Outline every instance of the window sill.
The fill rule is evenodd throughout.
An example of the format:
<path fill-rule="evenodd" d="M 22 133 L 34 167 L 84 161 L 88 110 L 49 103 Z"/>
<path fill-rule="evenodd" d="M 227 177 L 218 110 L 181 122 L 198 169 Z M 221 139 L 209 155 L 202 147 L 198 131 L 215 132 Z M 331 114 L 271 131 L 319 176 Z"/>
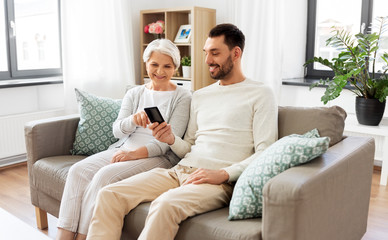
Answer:
<path fill-rule="evenodd" d="M 310 85 L 319 81 L 319 79 L 305 78 L 292 78 L 288 79 L 282 79 L 282 85 L 297 86 L 311 87 L 310 86 Z M 344 88 L 347 89 L 353 89 L 355 88 L 348 83 Z M 320 85 L 316 87 L 320 87 L 325 88 L 328 86 L 326 85 Z"/>
<path fill-rule="evenodd" d="M 63 77 L 61 76 L 57 76 L 53 77 L 38 78 L 32 79 L 22 79 L 4 80 L 0 80 L 0 88 L 10 88 L 17 87 L 34 86 L 38 85 L 57 84 L 62 84 L 63 82 Z"/>
<path fill-rule="evenodd" d="M 282 85 L 300 86 L 305 86 L 309 87 L 311 84 L 316 82 L 320 80 L 313 79 L 301 78 L 292 78 L 290 79 L 282 79 Z"/>

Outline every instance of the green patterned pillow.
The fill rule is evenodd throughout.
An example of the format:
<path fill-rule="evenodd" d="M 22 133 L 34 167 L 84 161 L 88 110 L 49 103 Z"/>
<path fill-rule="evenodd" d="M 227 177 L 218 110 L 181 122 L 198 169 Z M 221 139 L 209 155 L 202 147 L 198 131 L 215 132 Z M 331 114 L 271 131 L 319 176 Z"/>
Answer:
<path fill-rule="evenodd" d="M 262 191 L 265 184 L 273 177 L 289 168 L 305 163 L 321 155 L 328 149 L 330 140 L 328 137 L 320 137 L 317 128 L 302 135 L 293 134 L 282 138 L 274 143 L 261 153 L 259 157 L 252 161 L 243 172 L 237 181 L 234 189 L 229 209 L 229 220 L 243 219 L 261 217 L 262 213 Z"/>
<path fill-rule="evenodd" d="M 91 155 L 106 150 L 112 144 L 118 140 L 113 135 L 112 126 L 118 115 L 122 100 L 115 100 L 110 98 L 100 97 L 94 95 L 77 89 L 75 89 L 77 99 L 79 107 L 80 119 L 76 133 L 76 135 L 71 152 L 74 155 Z"/>

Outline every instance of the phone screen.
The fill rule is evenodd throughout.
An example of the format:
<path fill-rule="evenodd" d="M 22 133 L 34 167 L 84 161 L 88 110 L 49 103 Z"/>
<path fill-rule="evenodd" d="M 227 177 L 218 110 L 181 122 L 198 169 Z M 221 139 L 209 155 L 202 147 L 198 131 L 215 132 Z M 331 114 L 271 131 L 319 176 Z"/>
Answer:
<path fill-rule="evenodd" d="M 164 122 L 164 120 L 158 108 L 156 107 L 150 107 L 148 108 L 144 108 L 144 110 L 146 113 L 151 122 L 152 123 L 156 122 L 160 123 Z"/>

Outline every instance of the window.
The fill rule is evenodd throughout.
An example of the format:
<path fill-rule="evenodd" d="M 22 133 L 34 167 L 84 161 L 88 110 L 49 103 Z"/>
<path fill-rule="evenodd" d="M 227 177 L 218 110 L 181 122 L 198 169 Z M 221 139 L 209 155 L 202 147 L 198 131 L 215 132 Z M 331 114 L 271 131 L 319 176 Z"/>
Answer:
<path fill-rule="evenodd" d="M 314 57 L 315 56 L 330 59 L 339 55 L 334 48 L 326 46 L 326 41 L 331 35 L 332 26 L 340 27 L 353 33 L 358 33 L 363 27 L 367 31 L 371 29 L 369 27 L 374 19 L 378 16 L 388 16 L 388 0 L 309 0 L 308 5 L 308 26 L 307 45 L 306 60 Z M 307 78 L 323 78 L 335 76 L 327 67 L 326 67 L 318 63 L 307 65 Z M 385 33 L 382 39 L 381 52 L 388 51 L 388 33 Z"/>
<path fill-rule="evenodd" d="M 60 36 L 60 19 L 59 0 L 0 0 L 0 39 L 0 80 L 8 80 L 24 78 L 29 79 L 61 75 L 61 59 Z"/>

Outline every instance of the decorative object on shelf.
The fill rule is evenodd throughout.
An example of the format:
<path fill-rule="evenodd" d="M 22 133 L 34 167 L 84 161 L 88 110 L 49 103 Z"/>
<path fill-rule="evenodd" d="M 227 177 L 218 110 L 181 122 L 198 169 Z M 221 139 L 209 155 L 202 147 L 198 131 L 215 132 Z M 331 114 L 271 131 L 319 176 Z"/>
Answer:
<path fill-rule="evenodd" d="M 164 21 L 160 20 L 157 21 L 149 24 L 144 27 L 144 31 L 145 33 L 149 33 L 154 35 L 155 39 L 161 39 L 163 34 L 165 30 L 165 25 Z"/>
<path fill-rule="evenodd" d="M 181 25 L 178 31 L 174 41 L 176 43 L 189 43 L 190 41 L 192 31 L 191 30 L 191 25 Z"/>
<path fill-rule="evenodd" d="M 191 56 L 184 56 L 181 60 L 182 69 L 183 77 L 186 78 L 190 78 L 191 76 Z"/>
<path fill-rule="evenodd" d="M 361 33 L 353 35 L 349 32 L 339 28 L 333 27 L 333 32 L 335 34 L 326 41 L 326 45 L 333 47 L 340 51 L 338 57 L 331 60 L 315 57 L 307 61 L 303 66 L 316 62 L 323 64 L 333 70 L 335 75 L 332 80 L 326 79 L 310 85 L 310 90 L 314 87 L 321 85 L 327 85 L 326 91 L 320 100 L 325 104 L 338 97 L 345 86 L 349 83 L 352 88 L 349 90 L 356 94 L 356 112 L 357 118 L 360 124 L 369 125 L 379 125 L 384 112 L 386 98 L 388 95 L 388 78 L 387 74 L 388 66 L 388 53 L 379 53 L 382 40 L 383 42 L 382 34 L 388 30 L 388 16 L 384 17 L 377 17 L 375 22 L 372 25 L 372 32 L 364 34 L 362 28 Z M 368 110 L 377 109 L 382 109 L 383 113 L 378 113 L 379 119 L 372 121 L 364 121 L 369 117 L 371 113 L 360 110 L 366 107 L 357 105 L 364 104 L 367 100 L 373 103 L 368 103 Z M 375 72 L 376 63 L 384 64 L 379 71 Z M 370 107 L 377 102 L 380 105 L 384 105 L 384 107 Z"/>

